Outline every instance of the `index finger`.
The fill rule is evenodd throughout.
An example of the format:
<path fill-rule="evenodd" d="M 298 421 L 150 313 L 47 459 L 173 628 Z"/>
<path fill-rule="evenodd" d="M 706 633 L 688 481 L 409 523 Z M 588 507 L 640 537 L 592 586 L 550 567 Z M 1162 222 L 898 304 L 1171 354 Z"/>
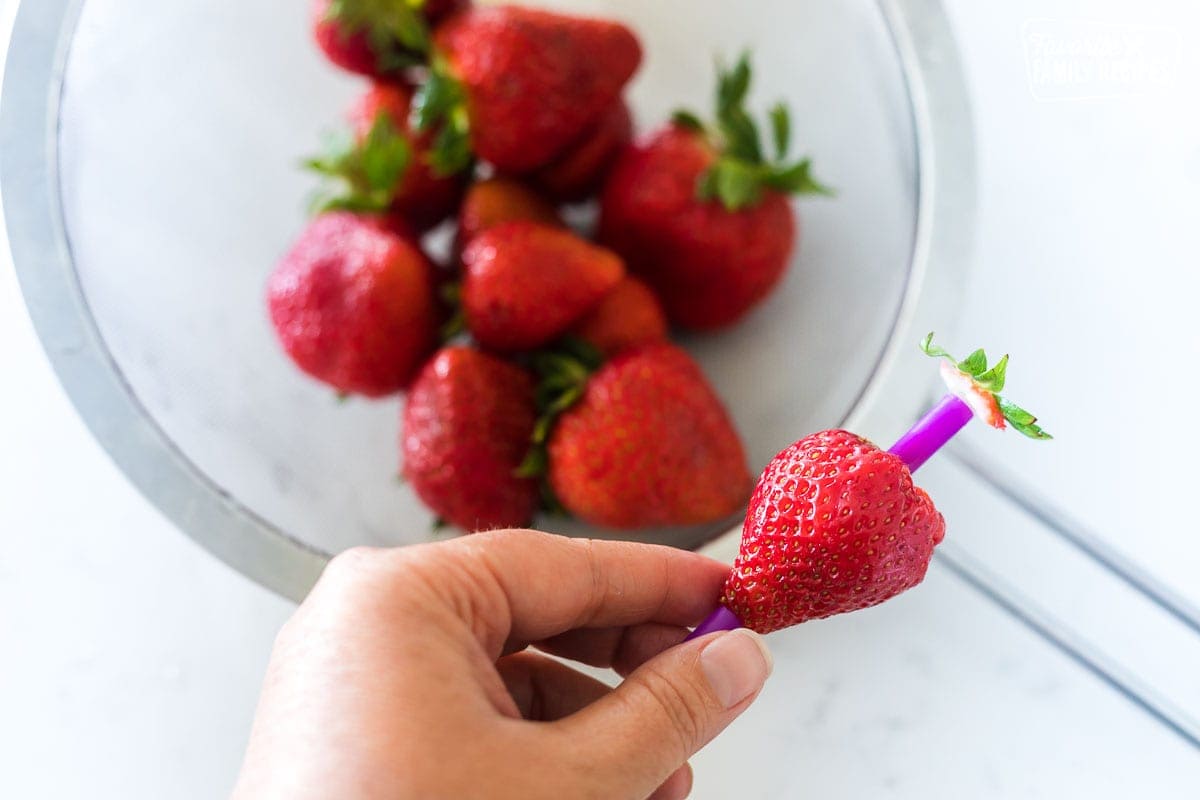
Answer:
<path fill-rule="evenodd" d="M 648 621 L 689 627 L 699 623 L 716 604 L 730 567 L 699 554 L 658 545 L 568 538 L 539 532 L 514 530 L 475 534 L 445 545 L 457 553 L 469 585 L 458 587 L 475 595 L 475 601 L 459 606 L 475 617 L 470 621 L 490 653 L 501 653 L 506 641 L 535 642 L 578 628 L 627 626 Z"/>

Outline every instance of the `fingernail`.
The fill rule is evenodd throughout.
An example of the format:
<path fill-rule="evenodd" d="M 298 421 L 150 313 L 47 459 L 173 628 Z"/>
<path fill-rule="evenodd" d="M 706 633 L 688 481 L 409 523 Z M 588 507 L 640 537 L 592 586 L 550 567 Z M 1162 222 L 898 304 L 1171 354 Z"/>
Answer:
<path fill-rule="evenodd" d="M 705 647 L 700 654 L 701 667 L 717 700 L 726 708 L 731 708 L 744 700 L 762 687 L 773 668 L 773 659 L 762 637 L 749 629 L 740 628 L 721 635 Z"/>

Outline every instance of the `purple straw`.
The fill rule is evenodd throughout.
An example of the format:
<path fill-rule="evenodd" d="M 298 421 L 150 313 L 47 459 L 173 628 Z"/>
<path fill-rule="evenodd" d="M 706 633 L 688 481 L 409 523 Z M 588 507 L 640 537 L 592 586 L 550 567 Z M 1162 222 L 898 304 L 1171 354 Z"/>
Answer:
<path fill-rule="evenodd" d="M 899 457 L 908 467 L 910 472 L 914 472 L 966 425 L 973 418 L 973 412 L 966 403 L 953 394 L 946 394 L 938 404 L 919 421 L 890 448 L 889 452 Z"/>
<path fill-rule="evenodd" d="M 953 394 L 946 394 L 938 404 L 919 421 L 890 448 L 889 452 L 897 456 L 914 472 L 966 425 L 973 418 L 973 412 L 967 404 Z M 689 641 L 709 633 L 741 627 L 741 623 L 735 614 L 721 605 L 684 640 Z"/>

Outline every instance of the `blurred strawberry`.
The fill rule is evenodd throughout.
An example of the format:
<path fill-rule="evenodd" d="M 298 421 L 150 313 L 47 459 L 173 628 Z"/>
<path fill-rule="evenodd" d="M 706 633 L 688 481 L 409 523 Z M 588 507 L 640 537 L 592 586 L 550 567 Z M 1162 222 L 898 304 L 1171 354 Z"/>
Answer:
<path fill-rule="evenodd" d="M 717 131 L 708 131 L 694 116 L 680 111 L 671 125 L 626 150 L 610 176 L 602 198 L 600 240 L 625 258 L 631 270 L 645 278 L 659 295 L 672 322 L 698 330 L 719 328 L 737 321 L 768 295 L 782 276 L 795 246 L 797 227 L 787 194 L 828 191 L 811 177 L 809 160 L 787 163 L 791 126 L 786 108 L 777 105 L 771 112 L 775 161 L 765 158 L 757 127 L 743 106 L 750 82 L 749 62 L 744 55 L 735 68 L 719 74 Z"/>
<path fill-rule="evenodd" d="M 459 211 L 458 241 L 463 244 L 469 242 L 483 232 L 504 222 L 527 221 L 558 227 L 563 225 L 556 208 L 535 192 L 515 180 L 500 178 L 493 178 L 473 184 L 467 191 Z"/>
<path fill-rule="evenodd" d="M 668 323 L 657 297 L 643 282 L 631 276 L 627 276 L 605 295 L 603 299 L 572 328 L 572 335 L 596 348 L 605 357 L 639 346 L 667 341 Z"/>
<path fill-rule="evenodd" d="M 315 40 L 331 62 L 347 70 L 369 76 L 381 78 L 399 78 L 407 69 L 427 63 L 429 47 L 428 24 L 470 4 L 464 0 L 351 0 L 316 0 L 313 7 L 313 26 Z"/>
<path fill-rule="evenodd" d="M 269 315 L 284 349 L 303 371 L 342 392 L 378 397 L 403 389 L 436 343 L 438 313 L 431 281 L 432 267 L 415 242 L 394 234 L 379 218 L 365 218 L 349 212 L 330 212 L 314 219 L 271 274 L 267 288 Z"/>
<path fill-rule="evenodd" d="M 538 500 L 538 482 L 515 475 L 526 453 L 536 418 L 533 377 L 520 367 L 467 347 L 449 347 L 438 352 L 413 383 L 404 413 L 402 445 L 405 477 L 425 504 L 439 516 L 469 531 L 529 525 Z"/>
<path fill-rule="evenodd" d="M 468 161 L 472 152 L 504 173 L 520 175 L 543 167 L 562 155 L 597 123 L 614 102 L 641 62 L 641 46 L 632 32 L 620 23 L 508 6 L 474 8 L 449 17 L 435 30 L 433 69 L 417 100 L 419 129 L 438 131 L 434 163 L 451 172 Z"/>
<path fill-rule="evenodd" d="M 395 214 L 408 221 L 419 233 L 437 225 L 457 208 L 466 180 L 466 174 L 442 175 L 430 164 L 428 137 L 409 130 L 408 121 L 412 93 L 405 86 L 377 83 L 352 106 L 348 115 L 353 135 L 351 142 L 335 145 L 327 156 L 306 162 L 309 168 L 341 185 L 339 189 L 319 199 L 319 208 Z"/>
<path fill-rule="evenodd" d="M 603 185 L 608 174 L 622 150 L 632 139 L 633 121 L 627 105 L 622 99 L 612 106 L 586 135 L 556 160 L 529 176 L 531 183 L 547 196 L 561 202 L 580 202 L 596 194 Z"/>
<path fill-rule="evenodd" d="M 550 430 L 544 462 L 550 489 L 565 509 L 588 523 L 615 528 L 714 523 L 737 511 L 748 499 L 752 482 L 741 441 L 723 405 L 696 364 L 683 350 L 663 343 L 627 351 L 601 366 L 581 387 L 572 387 L 550 404 L 550 410 L 560 414 Z M 561 386 L 569 385 L 569 376 L 556 371 L 554 362 L 542 370 L 544 379 Z M 527 459 L 527 466 L 535 466 L 539 458 Z M 541 423 L 534 439 L 548 427 Z"/>
<path fill-rule="evenodd" d="M 544 345 L 562 334 L 591 309 L 624 278 L 624 265 L 616 255 L 560 228 L 518 220 L 494 226 L 473 239 L 463 251 L 464 277 L 461 294 L 466 323 L 474 339 L 486 348 L 504 351 L 529 350 Z"/>

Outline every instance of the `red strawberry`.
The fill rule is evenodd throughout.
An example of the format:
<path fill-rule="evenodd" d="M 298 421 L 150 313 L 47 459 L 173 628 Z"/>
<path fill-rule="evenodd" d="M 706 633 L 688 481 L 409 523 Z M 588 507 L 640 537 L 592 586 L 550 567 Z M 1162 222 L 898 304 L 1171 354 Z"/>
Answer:
<path fill-rule="evenodd" d="M 660 303 L 652 291 L 642 282 L 631 276 L 627 276 L 572 328 L 573 335 L 597 348 L 602 355 L 609 356 L 642 345 L 667 341 L 668 324 Z"/>
<path fill-rule="evenodd" d="M 672 322 L 701 331 L 732 324 L 767 296 L 781 278 L 795 245 L 797 226 L 786 193 L 826 190 L 809 177 L 809 162 L 785 163 L 790 128 L 786 110 L 780 105 L 773 110 L 776 162 L 765 161 L 757 129 L 742 106 L 751 78 L 745 56 L 733 71 L 721 73 L 718 108 L 719 135 L 711 135 L 692 115 L 680 113 L 672 125 L 626 150 L 611 173 L 602 198 L 600 240 L 625 258 L 631 270 L 645 278 L 658 293 Z"/>
<path fill-rule="evenodd" d="M 592 308 L 624 277 L 624 268 L 619 257 L 565 230 L 532 222 L 516 221 L 495 226 L 469 242 L 463 253 L 464 277 L 461 296 L 467 325 L 475 340 L 485 347 L 505 351 L 529 350 L 545 344 L 563 333 Z"/>
<path fill-rule="evenodd" d="M 404 475 L 425 504 L 443 518 L 469 531 L 529 525 L 538 501 L 537 481 L 515 476 L 527 450 L 537 414 L 534 401 L 534 380 L 528 372 L 510 363 L 466 347 L 445 347 L 428 363 L 412 386 L 404 413 L 403 438 Z"/>
<path fill-rule="evenodd" d="M 526 221 L 561 227 L 563 223 L 556 209 L 538 194 L 517 181 L 500 178 L 494 178 L 473 184 L 467 191 L 459 212 L 458 241 L 465 244 L 492 227 L 505 222 Z"/>
<path fill-rule="evenodd" d="M 438 224 L 457 208 L 467 176 L 440 173 L 431 163 L 429 137 L 412 131 L 408 126 L 412 92 L 406 87 L 384 83 L 377 83 L 351 107 L 348 115 L 354 140 L 347 146 L 337 148 L 326 156 L 307 162 L 310 169 L 344 184 L 342 191 L 335 192 L 323 201 L 322 208 L 397 214 L 421 232 Z"/>
<path fill-rule="evenodd" d="M 935 546 L 944 538 L 945 521 L 925 491 L 915 486 L 909 470 L 900 459 L 855 434 L 835 429 L 807 436 L 777 455 L 763 473 L 751 499 L 743 531 L 740 552 L 725 587 L 723 602 L 745 626 L 764 633 L 803 622 L 878 604 L 922 582 Z"/>
<path fill-rule="evenodd" d="M 561 202 L 579 202 L 597 193 L 622 150 L 632 139 L 633 121 L 627 105 L 622 99 L 613 105 L 583 139 L 552 163 L 534 173 L 529 180 L 545 194 Z"/>
<path fill-rule="evenodd" d="M 626 352 L 609 361 L 590 377 L 577 404 L 560 414 L 550 436 L 548 446 L 548 482 L 564 508 L 586 522 L 614 528 L 711 523 L 730 515 L 745 503 L 752 485 L 742 444 L 722 404 L 695 363 L 683 350 L 665 343 Z"/>
<path fill-rule="evenodd" d="M 408 68 L 425 63 L 429 47 L 428 21 L 437 21 L 449 13 L 467 6 L 466 0 L 429 0 L 423 4 L 389 0 L 315 0 L 313 11 L 314 36 L 318 44 L 332 62 L 350 71 L 374 77 L 398 77 Z"/>
<path fill-rule="evenodd" d="M 438 313 L 431 283 L 432 268 L 416 244 L 387 231 L 378 219 L 364 218 L 346 211 L 324 214 L 311 222 L 289 253 L 282 259 L 268 281 L 268 306 L 273 325 L 286 351 L 303 371 L 343 392 L 377 397 L 401 390 L 436 343 Z"/>
<path fill-rule="evenodd" d="M 641 62 L 641 46 L 626 26 L 612 21 L 577 17 L 512 6 L 473 8 L 448 18 L 434 33 L 435 69 L 423 89 L 420 104 L 422 128 L 441 123 L 441 148 L 448 163 L 460 163 L 471 151 L 503 172 L 519 175 L 545 166 L 561 155 L 597 123 L 614 102 Z"/>

